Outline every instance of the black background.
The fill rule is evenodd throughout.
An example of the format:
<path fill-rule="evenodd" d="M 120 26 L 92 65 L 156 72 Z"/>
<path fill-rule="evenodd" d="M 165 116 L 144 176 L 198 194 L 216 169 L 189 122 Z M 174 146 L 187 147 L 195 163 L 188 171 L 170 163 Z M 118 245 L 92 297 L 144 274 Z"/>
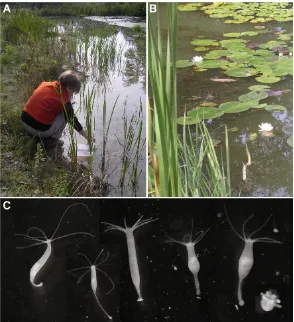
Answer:
<path fill-rule="evenodd" d="M 2 259 L 1 286 L 2 322 L 25 321 L 109 321 L 98 306 L 92 293 L 90 281 L 90 271 L 85 275 L 80 283 L 75 283 L 86 270 L 68 273 L 67 270 L 91 265 L 78 253 L 83 253 L 93 262 L 103 248 L 102 261 L 109 251 L 109 258 L 100 268 L 112 278 L 116 288 L 108 295 L 106 294 L 112 285 L 102 273 L 97 272 L 98 283 L 97 296 L 105 310 L 113 317 L 113 321 L 133 322 L 148 321 L 212 321 L 246 321 L 250 322 L 257 321 L 289 322 L 293 320 L 292 260 L 293 248 L 292 236 L 293 218 L 292 199 L 160 199 L 74 199 L 13 199 L 10 210 L 1 212 L 1 226 L 2 234 L 1 255 Z M 73 236 L 52 242 L 53 253 L 45 268 L 37 277 L 37 282 L 42 281 L 45 285 L 40 289 L 36 289 L 31 286 L 29 279 L 29 272 L 32 266 L 43 254 L 46 248 L 43 244 L 26 249 L 16 249 L 16 246 L 24 246 L 32 244 L 20 236 L 14 236 L 15 233 L 25 233 L 31 226 L 40 227 L 50 238 L 67 207 L 78 202 L 86 204 L 89 208 L 92 215 L 81 205 L 72 206 L 65 216 L 56 236 L 82 231 L 94 234 L 96 238 L 85 236 Z M 273 215 L 265 227 L 255 237 L 268 237 L 283 241 L 283 244 L 254 243 L 254 265 L 243 286 L 244 307 L 235 308 L 237 301 L 236 296 L 238 277 L 238 261 L 245 244 L 231 229 L 224 213 L 224 204 L 226 204 L 228 214 L 236 230 L 241 234 L 243 222 L 252 214 L 256 215 L 246 225 L 247 235 L 262 225 L 269 215 Z M 144 220 L 151 217 L 159 219 L 134 231 L 141 282 L 141 291 L 144 301 L 137 303 L 137 294 L 130 277 L 127 248 L 125 234 L 120 231 L 106 231 L 103 221 L 124 227 L 124 217 L 130 227 L 139 219 L 141 214 Z M 199 280 L 202 293 L 201 299 L 197 299 L 192 275 L 188 269 L 186 247 L 175 243 L 166 243 L 166 235 L 180 241 L 191 231 L 192 217 L 194 226 L 193 233 L 211 228 L 195 248 L 200 264 Z M 270 289 L 275 289 L 279 295 L 283 307 L 266 313 L 261 313 L 257 308 L 260 293 Z M 272 232 L 276 226 L 278 233 Z"/>

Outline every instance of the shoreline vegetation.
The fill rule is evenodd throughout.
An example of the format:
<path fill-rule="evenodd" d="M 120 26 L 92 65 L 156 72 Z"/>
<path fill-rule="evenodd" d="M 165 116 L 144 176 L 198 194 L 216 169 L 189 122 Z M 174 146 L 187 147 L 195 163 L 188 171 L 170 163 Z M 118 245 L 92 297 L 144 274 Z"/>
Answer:
<path fill-rule="evenodd" d="M 48 155 L 45 150 L 23 131 L 20 122 L 20 117 L 24 104 L 38 85 L 43 81 L 55 81 L 65 65 L 70 69 L 76 69 L 78 56 L 79 34 L 80 30 L 76 30 L 77 35 L 73 37 L 73 26 L 66 26 L 67 30 L 60 32 L 57 27 L 57 22 L 41 16 L 43 10 L 54 9 L 54 3 L 47 6 L 35 3 L 36 8 L 32 8 L 32 4 L 23 4 L 16 11 L 10 5 L 11 13 L 6 15 L 2 13 L 0 29 L 1 35 L 1 81 L 0 85 L 1 113 L 1 196 L 20 196 L 24 197 L 49 196 L 63 197 L 76 196 L 106 196 L 112 189 L 107 182 L 107 176 L 92 174 L 92 159 L 88 167 L 80 166 L 73 167 L 71 160 L 63 156 L 62 151 L 56 150 L 53 155 Z M 142 158 L 142 153 L 145 143 L 145 139 L 141 137 L 143 123 L 141 103 L 138 99 L 138 109 L 139 113 L 138 126 L 139 131 L 132 136 L 134 140 L 134 150 L 128 152 L 132 157 L 125 165 L 125 155 L 121 155 L 122 171 L 119 187 L 114 187 L 124 193 L 128 189 L 136 196 L 138 187 L 139 177 L 142 171 L 138 166 L 138 160 Z M 110 27 L 103 29 L 103 35 L 99 34 L 101 38 L 99 50 L 107 50 L 108 63 L 112 63 L 110 52 L 114 52 L 108 39 L 112 39 L 118 31 L 117 27 Z M 91 117 L 95 94 L 86 92 L 85 101 L 80 103 L 86 105 Z M 140 38 L 145 37 L 145 30 L 138 28 L 132 28 L 125 32 L 131 35 L 133 34 Z M 132 131 L 135 114 L 126 117 L 124 126 L 128 125 Z M 103 60 L 103 72 L 98 64 L 94 66 L 101 74 L 109 72 Z M 94 4 L 80 4 L 74 8 L 95 8 Z M 76 15 L 98 14 L 94 11 L 87 11 L 83 9 L 83 13 L 76 11 Z M 95 121 L 88 118 L 86 126 L 94 129 Z M 108 106 L 107 119 L 115 106 Z M 123 6 L 118 6 L 117 13 L 121 15 Z M 109 128 L 111 119 L 104 124 Z M 87 76 L 81 70 L 82 78 Z M 131 15 L 132 11 L 127 11 L 126 15 Z M 62 9 L 60 6 L 56 6 L 56 10 Z M 71 15 L 75 15 L 72 11 L 68 11 Z M 104 106 L 98 106 L 100 110 Z M 105 164 L 110 160 L 104 160 Z M 104 5 L 109 8 L 114 7 Z M 112 46 L 116 46 L 115 41 Z"/>
<path fill-rule="evenodd" d="M 32 10 L 38 12 L 42 16 L 105 16 L 125 16 L 146 17 L 146 4 L 141 2 L 135 3 L 110 3 L 105 2 L 101 3 L 35 3 L 32 5 L 23 3 L 13 4 L 14 7 Z"/>

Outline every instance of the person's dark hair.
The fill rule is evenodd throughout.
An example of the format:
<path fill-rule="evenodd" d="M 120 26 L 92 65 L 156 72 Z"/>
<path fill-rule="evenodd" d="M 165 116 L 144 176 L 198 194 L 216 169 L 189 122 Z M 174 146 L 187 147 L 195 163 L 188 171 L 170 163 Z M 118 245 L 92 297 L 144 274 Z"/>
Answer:
<path fill-rule="evenodd" d="M 67 87 L 67 86 L 71 87 L 74 92 L 74 93 L 78 93 L 80 90 L 81 86 L 81 82 L 76 72 L 75 72 L 71 70 L 67 70 L 60 74 L 59 78 L 58 79 L 60 83 L 63 87 Z"/>

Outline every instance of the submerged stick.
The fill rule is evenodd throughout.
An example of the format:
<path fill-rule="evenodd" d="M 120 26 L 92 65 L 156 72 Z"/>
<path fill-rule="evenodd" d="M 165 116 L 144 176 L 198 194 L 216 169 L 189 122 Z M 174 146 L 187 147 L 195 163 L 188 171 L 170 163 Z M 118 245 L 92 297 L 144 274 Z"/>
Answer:
<path fill-rule="evenodd" d="M 247 166 L 250 166 L 251 164 L 251 156 L 247 145 L 245 142 L 247 156 L 248 160 L 249 161 L 245 164 L 243 163 L 242 177 L 243 181 L 246 181 L 247 177 L 247 173 L 246 172 Z"/>
<path fill-rule="evenodd" d="M 88 211 L 91 215 L 89 208 L 85 204 L 81 203 L 75 203 L 67 208 L 63 214 L 52 236 L 48 239 L 45 233 L 41 229 L 34 227 L 29 228 L 26 234 L 14 234 L 17 236 L 22 236 L 29 240 L 36 241 L 38 242 L 28 246 L 20 247 L 15 247 L 18 249 L 24 249 L 32 247 L 43 244 L 46 244 L 47 246 L 45 251 L 41 258 L 33 265 L 30 271 L 30 280 L 31 284 L 35 287 L 42 287 L 43 283 L 36 284 L 35 281 L 36 276 L 45 265 L 50 257 L 52 249 L 51 243 L 56 240 L 75 235 L 79 235 L 81 234 L 90 236 L 94 238 L 95 236 L 89 233 L 85 232 L 79 232 L 67 234 L 63 236 L 55 238 L 54 237 L 65 215 L 70 208 L 77 205 L 83 205 Z M 34 230 L 40 232 L 43 236 L 36 237 L 29 235 L 30 230 Z"/>
<path fill-rule="evenodd" d="M 248 222 L 254 215 L 249 216 L 243 224 L 242 229 L 242 236 L 237 232 L 233 226 L 229 218 L 225 206 L 225 211 L 227 219 L 232 229 L 238 237 L 244 241 L 245 245 L 242 253 L 239 260 L 238 269 L 239 278 L 237 294 L 239 305 L 243 306 L 245 303 L 242 296 L 242 284 L 244 280 L 249 274 L 254 263 L 253 250 L 253 244 L 257 242 L 272 243 L 277 243 L 281 244 L 282 242 L 266 237 L 257 238 L 253 239 L 251 237 L 262 229 L 268 222 L 272 215 L 270 215 L 264 223 L 257 229 L 246 237 L 245 231 L 245 227 Z"/>
<path fill-rule="evenodd" d="M 126 220 L 125 218 L 124 220 L 125 228 L 109 223 L 103 222 L 101 222 L 107 226 L 107 227 L 105 231 L 114 230 L 118 230 L 124 232 L 126 235 L 128 251 L 130 271 L 132 280 L 135 287 L 138 295 L 138 300 L 136 301 L 143 301 L 143 300 L 140 289 L 140 277 L 136 250 L 135 241 L 133 233 L 136 229 L 142 226 L 154 221 L 158 219 L 159 218 L 153 219 L 152 218 L 141 220 L 143 216 L 141 216 L 135 224 L 131 227 L 127 227 Z"/>

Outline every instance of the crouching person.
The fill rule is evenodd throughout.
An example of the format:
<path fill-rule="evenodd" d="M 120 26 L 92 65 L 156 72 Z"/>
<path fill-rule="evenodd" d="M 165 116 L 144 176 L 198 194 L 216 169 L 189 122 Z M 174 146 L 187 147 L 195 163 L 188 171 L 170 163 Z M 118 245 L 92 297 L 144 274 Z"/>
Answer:
<path fill-rule="evenodd" d="M 64 72 L 59 76 L 58 81 L 50 82 L 42 82 L 32 95 L 25 105 L 21 117 L 21 122 L 24 130 L 34 137 L 41 139 L 46 149 L 54 149 L 55 147 L 63 145 L 63 143 L 60 139 L 67 122 L 72 122 L 76 131 L 81 135 L 87 139 L 87 134 L 75 115 L 70 99 L 73 94 L 79 92 L 81 87 L 81 83 L 76 73 L 69 70 Z"/>

